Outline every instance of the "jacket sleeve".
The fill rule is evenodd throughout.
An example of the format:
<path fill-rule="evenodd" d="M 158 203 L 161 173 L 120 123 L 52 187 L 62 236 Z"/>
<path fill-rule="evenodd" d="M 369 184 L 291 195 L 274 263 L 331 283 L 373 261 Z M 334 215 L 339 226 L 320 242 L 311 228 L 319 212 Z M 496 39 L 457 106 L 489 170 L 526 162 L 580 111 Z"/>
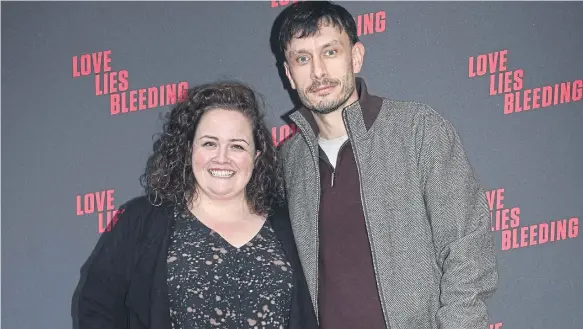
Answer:
<path fill-rule="evenodd" d="M 292 292 L 292 298 L 290 312 L 289 324 L 288 329 L 319 329 L 318 324 L 306 279 L 303 270 L 295 244 L 294 238 L 290 236 L 291 245 L 293 246 L 293 250 L 291 253 L 292 265 L 294 269 L 294 286 Z M 290 226 L 290 235 L 292 230 Z"/>
<path fill-rule="evenodd" d="M 297 259 L 293 262 L 294 270 L 294 287 L 292 291 L 292 299 L 290 311 L 289 325 L 288 329 L 319 329 L 307 284 L 300 261 Z M 297 253 L 293 257 L 298 258 Z"/>
<path fill-rule="evenodd" d="M 486 300 L 494 294 L 498 281 L 498 276 L 494 245 L 490 229 L 490 217 L 484 191 L 467 158 L 458 134 L 450 123 L 435 113 L 425 115 L 423 121 L 424 133 L 420 156 L 421 171 L 423 174 L 422 183 L 428 216 L 431 224 L 438 265 L 442 272 L 440 284 L 440 307 L 437 313 L 438 329 L 449 329 L 488 328 L 488 314 Z"/>
<path fill-rule="evenodd" d="M 290 309 L 289 318 L 287 329 L 318 329 L 318 324 L 311 298 L 297 249 L 297 245 L 294 238 L 289 215 L 289 211 L 287 204 L 275 210 L 275 214 L 270 217 L 272 219 L 271 223 L 290 263 L 293 270 L 293 284 Z"/>
<path fill-rule="evenodd" d="M 90 256 L 81 268 L 80 279 L 72 299 L 73 329 L 117 329 L 120 323 L 125 323 L 124 303 L 130 275 L 129 271 L 132 263 L 131 228 L 132 223 L 130 212 L 122 206 L 120 210 L 117 222 L 110 231 L 102 233 Z"/>

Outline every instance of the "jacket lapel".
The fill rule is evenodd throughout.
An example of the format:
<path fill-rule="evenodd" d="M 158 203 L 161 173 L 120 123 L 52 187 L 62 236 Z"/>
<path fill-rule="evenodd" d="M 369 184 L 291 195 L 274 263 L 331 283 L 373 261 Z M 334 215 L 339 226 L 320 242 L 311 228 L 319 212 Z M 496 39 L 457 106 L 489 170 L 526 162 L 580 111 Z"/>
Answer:
<path fill-rule="evenodd" d="M 319 152 L 314 130 L 302 114 L 296 112 L 289 115 L 299 129 L 308 147 L 299 149 L 299 154 L 290 155 L 286 161 L 286 171 L 290 173 L 289 177 L 293 177 L 293 181 L 287 183 L 287 192 L 290 220 L 299 256 L 307 282 L 313 305 L 317 305 L 318 259 L 318 217 L 320 192 L 319 175 Z"/>

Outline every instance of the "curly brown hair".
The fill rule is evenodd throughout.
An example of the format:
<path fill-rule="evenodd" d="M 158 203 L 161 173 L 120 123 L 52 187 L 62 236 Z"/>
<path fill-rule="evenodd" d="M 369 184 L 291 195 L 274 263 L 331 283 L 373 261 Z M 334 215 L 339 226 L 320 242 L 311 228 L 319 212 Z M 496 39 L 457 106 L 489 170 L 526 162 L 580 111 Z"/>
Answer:
<path fill-rule="evenodd" d="M 209 110 L 220 108 L 239 112 L 251 120 L 255 147 L 260 153 L 255 162 L 254 171 L 244 191 L 251 211 L 256 214 L 266 215 L 283 202 L 284 194 L 282 179 L 282 171 L 278 161 L 276 150 L 272 142 L 270 133 L 263 119 L 262 104 L 256 92 L 244 83 L 227 81 L 201 85 L 189 89 L 183 101 L 179 103 L 164 116 L 163 132 L 154 140 L 153 153 L 148 159 L 145 172 L 140 178 L 141 183 L 150 202 L 154 205 L 169 203 L 177 207 L 182 211 L 186 211 L 191 200 L 196 198 L 196 180 L 192 170 L 192 143 L 200 118 Z"/>

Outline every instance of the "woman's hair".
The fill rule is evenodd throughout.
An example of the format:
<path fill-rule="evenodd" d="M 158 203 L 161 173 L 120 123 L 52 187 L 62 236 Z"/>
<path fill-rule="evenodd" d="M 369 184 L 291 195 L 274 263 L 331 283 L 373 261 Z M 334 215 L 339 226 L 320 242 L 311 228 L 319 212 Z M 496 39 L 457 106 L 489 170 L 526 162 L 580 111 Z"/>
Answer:
<path fill-rule="evenodd" d="M 191 200 L 196 198 L 197 183 L 192 168 L 192 142 L 201 117 L 208 111 L 218 108 L 240 112 L 250 120 L 256 150 L 261 152 L 255 160 L 254 170 L 249 182 L 245 188 L 245 194 L 251 211 L 256 214 L 267 215 L 272 209 L 283 201 L 284 196 L 281 167 L 279 166 L 276 152 L 270 133 L 263 120 L 262 110 L 258 96 L 250 87 L 238 82 L 219 82 L 189 88 L 187 96 L 170 111 L 165 116 L 162 134 L 156 137 L 153 147 L 153 154 L 148 158 L 145 173 L 139 178 L 151 203 L 157 205 L 168 202 L 175 205 L 182 211 L 186 211 Z"/>

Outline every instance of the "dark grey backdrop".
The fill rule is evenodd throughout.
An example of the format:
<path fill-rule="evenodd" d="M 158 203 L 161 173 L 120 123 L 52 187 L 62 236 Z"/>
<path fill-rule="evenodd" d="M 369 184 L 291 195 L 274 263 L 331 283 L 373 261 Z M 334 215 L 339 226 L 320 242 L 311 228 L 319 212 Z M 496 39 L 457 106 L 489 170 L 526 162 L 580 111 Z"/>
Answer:
<path fill-rule="evenodd" d="M 70 299 L 79 276 L 79 268 L 97 242 L 97 215 L 76 216 L 76 195 L 114 188 L 115 206 L 141 193 L 138 179 L 151 148 L 152 135 L 161 129 L 159 117 L 169 107 L 111 116 L 107 96 L 95 97 L 93 76 L 72 79 L 72 56 L 111 49 L 113 70 L 128 69 L 130 90 L 186 80 L 190 86 L 226 77 L 246 81 L 263 93 L 269 105 L 268 123 L 274 127 L 284 124 L 280 116 L 293 106 L 277 72 L 269 46 L 270 25 L 281 9 L 264 2 L 88 3 L 2 3 L 2 191 L 3 197 L 2 262 L 2 324 L 5 329 L 70 328 Z M 583 102 L 579 101 L 512 115 L 503 115 L 503 96 L 488 96 L 488 77 L 468 78 L 468 57 L 508 48 L 508 68 L 525 70 L 524 86 L 530 88 L 583 78 L 582 3 L 449 3 L 347 2 L 343 3 L 355 15 L 386 11 L 386 31 L 361 37 L 367 49 L 363 75 L 372 93 L 396 99 L 427 102 L 457 127 L 476 170 L 488 189 L 505 188 L 505 208 L 521 207 L 521 226 L 583 215 L 582 146 Z M 503 328 L 580 329 L 583 322 L 583 286 L 582 237 L 508 251 L 500 251 L 500 232 L 493 232 L 499 249 L 500 288 L 489 304 L 493 323 L 503 323 Z"/>

